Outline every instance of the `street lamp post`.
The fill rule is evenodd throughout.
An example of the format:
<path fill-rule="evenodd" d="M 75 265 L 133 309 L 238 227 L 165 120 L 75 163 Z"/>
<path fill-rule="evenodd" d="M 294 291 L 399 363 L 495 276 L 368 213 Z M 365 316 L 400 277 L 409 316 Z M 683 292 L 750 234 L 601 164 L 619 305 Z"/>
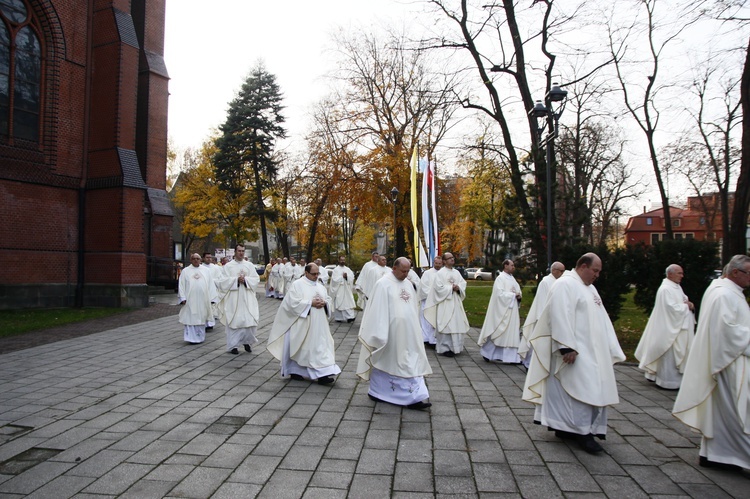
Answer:
<path fill-rule="evenodd" d="M 552 189 L 551 166 L 554 159 L 554 141 L 558 134 L 559 126 L 559 119 L 564 109 L 567 96 L 567 91 L 561 88 L 558 83 L 554 83 L 545 97 L 546 106 L 542 101 L 536 101 L 535 105 L 529 112 L 529 116 L 535 119 L 537 130 L 537 148 L 546 147 L 546 191 L 547 197 L 546 210 L 547 242 L 547 270 L 549 274 L 552 262 Z M 545 122 L 539 123 L 539 118 L 547 118 L 548 130 L 547 135 L 543 136 Z M 557 109 L 552 108 L 553 103 L 558 103 Z"/>
<path fill-rule="evenodd" d="M 393 255 L 393 262 L 396 258 L 396 252 L 397 230 L 397 214 L 396 210 L 399 191 L 395 185 L 390 192 L 393 205 L 393 212 L 394 216 L 393 221 L 394 234 L 393 241 L 394 246 Z"/>
<path fill-rule="evenodd" d="M 344 248 L 344 252 L 348 259 L 349 253 L 347 241 L 347 233 L 348 223 L 347 214 L 347 210 L 346 206 L 341 207 L 342 217 L 342 228 Z"/>

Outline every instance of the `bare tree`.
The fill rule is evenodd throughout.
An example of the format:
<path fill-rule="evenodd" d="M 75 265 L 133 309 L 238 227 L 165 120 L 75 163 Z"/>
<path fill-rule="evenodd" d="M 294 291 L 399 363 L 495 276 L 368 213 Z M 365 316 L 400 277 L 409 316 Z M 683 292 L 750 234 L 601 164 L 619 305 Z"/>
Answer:
<path fill-rule="evenodd" d="M 627 112 L 645 135 L 652 167 L 662 203 L 666 235 L 667 239 L 673 239 L 673 230 L 669 205 L 669 199 L 659 162 L 656 140 L 662 109 L 666 106 L 661 96 L 667 94 L 666 90 L 674 83 L 674 79 L 662 83 L 660 70 L 665 51 L 670 44 L 677 41 L 685 30 L 702 18 L 704 11 L 698 2 L 691 2 L 682 6 L 679 11 L 674 11 L 678 4 L 663 2 L 659 0 L 635 0 L 630 3 L 636 5 L 635 14 L 632 22 L 624 26 L 616 23 L 614 18 L 622 19 L 623 15 L 616 7 L 612 10 L 607 27 L 609 47 L 614 63 L 617 78 Z M 645 44 L 647 57 L 643 58 L 641 48 Z M 628 70 L 638 67 L 638 71 L 631 71 L 635 78 L 631 77 Z M 668 12 L 662 12 L 661 4 L 665 4 L 664 8 Z"/>

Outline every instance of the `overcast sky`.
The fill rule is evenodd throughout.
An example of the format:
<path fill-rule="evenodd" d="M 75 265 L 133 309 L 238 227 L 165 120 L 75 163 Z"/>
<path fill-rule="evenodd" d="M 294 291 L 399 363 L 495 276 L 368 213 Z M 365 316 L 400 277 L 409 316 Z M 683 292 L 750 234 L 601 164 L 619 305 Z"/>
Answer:
<path fill-rule="evenodd" d="M 198 147 L 209 134 L 225 120 L 228 104 L 239 89 L 250 70 L 259 60 L 263 60 L 268 71 L 275 75 L 284 95 L 285 113 L 291 141 L 300 141 L 306 129 L 306 114 L 312 104 L 326 94 L 326 83 L 322 77 L 330 68 L 330 35 L 336 28 L 367 27 L 381 20 L 403 23 L 409 8 L 404 3 L 393 0 L 289 0 L 281 2 L 254 0 L 170 0 L 166 8 L 165 58 L 170 77 L 169 134 L 178 148 Z"/>

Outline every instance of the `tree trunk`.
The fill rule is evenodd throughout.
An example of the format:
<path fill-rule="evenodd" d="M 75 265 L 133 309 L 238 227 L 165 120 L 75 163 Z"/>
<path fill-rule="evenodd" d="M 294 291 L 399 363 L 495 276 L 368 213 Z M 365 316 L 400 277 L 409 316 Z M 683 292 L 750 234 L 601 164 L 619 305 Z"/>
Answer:
<path fill-rule="evenodd" d="M 750 205 L 750 41 L 749 39 L 740 87 L 742 114 L 742 151 L 740 171 L 737 182 L 734 207 L 731 219 L 731 231 L 723 236 L 730 249 L 730 255 L 747 254 L 747 243 L 746 236 L 748 212 Z"/>

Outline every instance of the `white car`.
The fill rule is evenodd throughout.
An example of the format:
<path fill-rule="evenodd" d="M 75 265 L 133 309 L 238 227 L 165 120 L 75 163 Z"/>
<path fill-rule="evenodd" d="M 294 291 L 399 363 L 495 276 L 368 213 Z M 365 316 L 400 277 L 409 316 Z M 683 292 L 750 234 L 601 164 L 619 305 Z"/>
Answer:
<path fill-rule="evenodd" d="M 494 276 L 492 272 L 483 268 L 465 268 L 469 280 L 474 280 L 481 281 L 485 280 L 490 281 L 494 280 Z"/>

